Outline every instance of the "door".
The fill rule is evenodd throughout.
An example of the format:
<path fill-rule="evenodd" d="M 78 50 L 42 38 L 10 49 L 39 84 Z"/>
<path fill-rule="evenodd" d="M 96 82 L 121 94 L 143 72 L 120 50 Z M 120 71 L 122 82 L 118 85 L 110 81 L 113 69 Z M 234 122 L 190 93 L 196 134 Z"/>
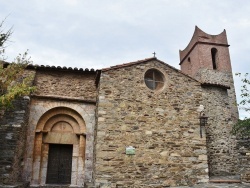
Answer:
<path fill-rule="evenodd" d="M 50 144 L 49 147 L 48 163 L 47 174 L 47 184 L 70 184 L 71 182 L 72 161 L 72 159 L 73 145 L 54 144 Z"/>

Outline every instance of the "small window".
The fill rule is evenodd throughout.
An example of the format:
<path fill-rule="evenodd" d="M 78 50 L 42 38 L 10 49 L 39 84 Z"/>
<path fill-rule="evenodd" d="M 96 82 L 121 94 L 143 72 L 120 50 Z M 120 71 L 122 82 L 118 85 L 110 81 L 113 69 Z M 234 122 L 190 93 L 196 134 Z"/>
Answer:
<path fill-rule="evenodd" d="M 192 68 L 191 59 L 192 58 L 188 57 L 188 61 L 187 65 L 188 67 L 188 71 L 191 71 Z"/>
<path fill-rule="evenodd" d="M 217 59 L 218 59 L 217 54 L 217 49 L 216 48 L 212 48 L 211 51 L 212 58 L 213 68 L 214 70 L 217 69 L 217 62 L 218 64 Z"/>
<path fill-rule="evenodd" d="M 152 90 L 158 90 L 162 88 L 163 88 L 164 84 L 164 75 L 159 71 L 155 69 L 150 69 L 145 73 L 144 78 L 144 80 L 147 87 Z"/>

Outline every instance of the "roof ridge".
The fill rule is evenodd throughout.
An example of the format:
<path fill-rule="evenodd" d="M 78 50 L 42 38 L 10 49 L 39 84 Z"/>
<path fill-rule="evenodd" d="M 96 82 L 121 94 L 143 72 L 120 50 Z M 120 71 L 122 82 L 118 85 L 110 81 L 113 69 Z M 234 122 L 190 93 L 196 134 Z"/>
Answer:
<path fill-rule="evenodd" d="M 119 64 L 112 66 L 100 69 L 103 71 L 111 70 L 112 69 L 116 69 L 124 67 L 131 66 L 135 64 L 137 64 L 149 61 L 150 60 L 159 60 L 155 57 L 150 57 L 152 58 L 147 58 L 140 60 L 129 62 L 127 63 Z"/>
<path fill-rule="evenodd" d="M 160 60 L 155 57 L 150 57 L 152 58 L 147 58 L 140 60 L 135 61 L 127 63 L 120 64 L 118 65 L 112 66 L 105 68 L 101 69 L 102 72 L 108 71 L 110 70 L 122 68 L 138 64 L 146 62 L 151 60 L 155 60 L 167 66 L 184 75 L 200 83 L 201 85 L 201 82 L 187 74 L 176 68 L 168 64 L 163 61 Z"/>

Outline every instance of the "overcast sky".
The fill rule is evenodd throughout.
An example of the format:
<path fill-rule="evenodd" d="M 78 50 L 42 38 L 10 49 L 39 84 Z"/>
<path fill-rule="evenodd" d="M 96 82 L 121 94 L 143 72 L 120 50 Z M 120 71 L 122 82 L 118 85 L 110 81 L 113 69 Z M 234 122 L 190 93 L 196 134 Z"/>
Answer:
<path fill-rule="evenodd" d="M 12 26 L 14 32 L 11 38 L 12 42 L 8 43 L 7 54 L 10 62 L 19 53 L 23 53 L 28 49 L 34 64 L 45 65 L 51 65 L 72 67 L 91 68 L 98 69 L 151 57 L 152 57 L 155 50 L 157 58 L 179 69 L 179 49 L 183 50 L 189 42 L 193 34 L 196 25 L 201 29 L 207 33 L 215 35 L 220 33 L 226 28 L 230 50 L 233 72 L 250 72 L 250 1 L 246 0 L 134 0 L 17 0 L 0 0 L 0 14 L 1 20 L 7 17 L 4 25 L 6 29 Z M 240 91 L 240 79 L 235 78 L 237 94 L 239 97 Z M 241 117 L 250 115 L 241 111 Z"/>

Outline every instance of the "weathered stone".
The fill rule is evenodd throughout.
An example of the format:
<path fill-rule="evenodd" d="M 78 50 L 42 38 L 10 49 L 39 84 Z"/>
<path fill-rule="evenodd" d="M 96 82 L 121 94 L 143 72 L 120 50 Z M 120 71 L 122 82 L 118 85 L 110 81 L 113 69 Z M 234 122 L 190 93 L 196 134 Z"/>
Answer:
<path fill-rule="evenodd" d="M 169 155 L 169 151 L 164 151 L 159 154 L 164 157 L 170 156 Z"/>
<path fill-rule="evenodd" d="M 145 134 L 148 135 L 152 135 L 153 134 L 152 131 L 147 131 L 146 129 Z"/>
<path fill-rule="evenodd" d="M 47 96 L 68 97 L 80 99 L 91 100 L 96 100 L 95 76 L 95 74 L 86 74 L 76 73 L 68 71 L 67 73 L 63 71 L 50 71 L 46 70 L 46 71 L 41 70 L 36 72 L 36 81 L 35 85 L 36 85 L 35 95 Z"/>
<path fill-rule="evenodd" d="M 204 166 L 197 167 L 200 161 L 198 161 L 198 155 L 194 153 L 194 149 L 206 150 L 206 140 L 199 139 L 199 126 L 192 126 L 199 123 L 195 106 L 202 100 L 202 96 L 198 95 L 201 91 L 201 87 L 195 87 L 196 81 L 191 82 L 192 87 L 179 87 L 187 78 L 162 64 L 156 61 L 151 61 L 143 64 L 146 70 L 153 66 L 166 74 L 167 83 L 172 83 L 165 86 L 165 89 L 158 93 L 154 93 L 147 88 L 141 80 L 142 76 L 136 76 L 141 74 L 139 68 L 140 64 L 125 69 L 111 70 L 107 72 L 103 72 L 100 82 L 99 95 L 104 96 L 105 101 L 99 101 L 97 109 L 101 111 L 105 110 L 106 114 L 97 114 L 98 118 L 105 118 L 105 122 L 98 121 L 97 133 L 102 132 L 108 133 L 108 137 L 98 137 L 98 150 L 96 158 L 96 178 L 102 179 L 102 175 L 108 173 L 112 177 L 117 176 L 116 181 L 124 182 L 123 174 L 125 173 L 134 179 L 132 186 L 141 185 L 145 187 L 152 185 L 162 185 L 165 180 L 170 177 L 174 180 L 172 184 L 178 185 L 185 173 L 191 175 L 192 171 L 187 170 L 195 166 L 201 174 L 204 173 L 204 169 L 207 168 L 207 162 L 204 160 Z M 134 156 L 125 156 L 125 150 L 126 146 L 134 146 L 136 151 Z M 184 159 L 182 155 L 193 157 L 197 160 L 185 160 L 185 166 L 180 162 Z M 102 88 L 112 88 L 112 96 L 106 93 Z M 123 85 L 119 83 L 126 83 L 126 91 Z M 103 105 L 111 102 L 113 106 Z M 115 143 L 118 147 L 109 147 Z M 123 162 L 117 162 L 118 157 Z M 137 175 L 143 173 L 145 177 Z M 186 95 L 187 91 L 193 94 Z M 135 79 L 128 80 L 131 76 Z M 197 94 L 197 99 L 192 97 Z M 162 171 L 166 174 L 158 174 Z M 185 137 L 182 136 L 185 131 Z"/>
<path fill-rule="evenodd" d="M 204 161 L 205 160 L 206 162 L 207 158 L 207 155 L 199 155 L 198 160 L 203 160 Z"/>
<path fill-rule="evenodd" d="M 13 102 L 14 109 L 13 107 L 5 111 L 5 116 L 0 119 L 0 159 L 0 183 L 9 184 L 14 184 L 22 181 L 22 160 L 24 155 L 25 147 L 26 132 L 27 128 L 28 108 L 28 101 L 24 99 L 20 98 Z"/>
<path fill-rule="evenodd" d="M 171 153 L 170 156 L 175 157 L 180 157 L 181 155 L 177 153 Z"/>
<path fill-rule="evenodd" d="M 194 36 L 185 50 L 180 52 L 181 66 L 182 71 L 176 69 L 155 58 L 151 58 L 105 69 L 101 71 L 86 71 L 70 70 L 63 68 L 38 68 L 30 71 L 36 72 L 34 83 L 37 89 L 26 102 L 17 101 L 14 110 L 0 111 L 1 120 L 0 133 L 0 168 L 1 182 L 10 183 L 21 180 L 30 181 L 33 187 L 46 184 L 50 146 L 54 144 L 64 144 L 73 145 L 71 177 L 71 187 L 81 187 L 88 182 L 89 186 L 108 187 L 163 187 L 183 185 L 190 185 L 207 182 L 209 178 L 208 175 L 232 175 L 241 173 L 241 180 L 250 182 L 249 141 L 239 141 L 237 146 L 234 136 L 230 136 L 231 128 L 238 116 L 235 101 L 235 95 L 227 41 L 225 33 L 215 36 L 211 36 L 196 28 Z M 200 130 L 200 106 L 203 106 L 204 113 L 208 118 L 208 124 Z M 135 147 L 135 155 L 127 155 L 125 149 L 129 146 Z M 211 51 L 215 47 L 218 51 L 219 59 L 215 59 Z M 152 78 L 144 80 L 145 75 L 154 74 Z M 30 101 L 29 119 L 27 127 L 28 110 L 27 106 Z M 25 134 L 27 134 L 26 145 L 25 147 Z M 158 80 L 153 84 L 153 78 Z"/>

